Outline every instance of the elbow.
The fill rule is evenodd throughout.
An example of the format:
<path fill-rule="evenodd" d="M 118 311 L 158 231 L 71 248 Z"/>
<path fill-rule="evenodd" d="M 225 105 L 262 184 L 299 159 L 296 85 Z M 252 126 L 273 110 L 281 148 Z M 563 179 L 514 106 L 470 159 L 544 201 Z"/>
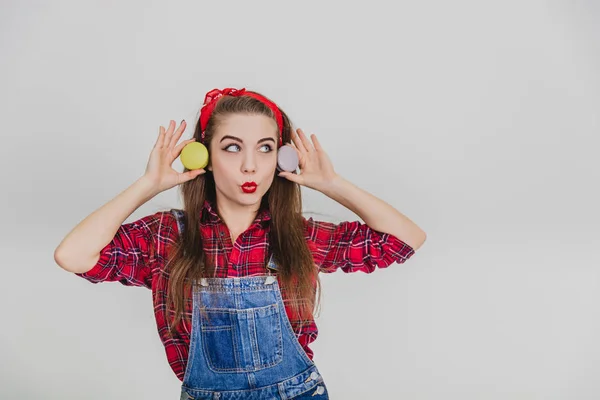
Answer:
<path fill-rule="evenodd" d="M 427 238 L 426 232 L 422 231 L 421 232 L 417 237 L 413 238 L 409 244 L 414 249 L 412 250 L 416 251 L 423 245 Z"/>
<path fill-rule="evenodd" d="M 424 244 L 427 239 L 427 234 L 424 232 L 423 231 L 421 241 L 418 247 L 420 247 Z"/>
<path fill-rule="evenodd" d="M 57 248 L 54 253 L 54 259 L 55 263 L 65 271 L 73 273 L 78 272 L 74 267 L 76 264 L 71 261 L 70 262 L 70 258 L 64 251 Z"/>
<path fill-rule="evenodd" d="M 91 260 L 86 261 L 76 260 L 71 256 L 63 249 L 59 246 L 54 252 L 54 260 L 56 264 L 64 270 L 68 272 L 75 273 L 83 273 L 91 270 L 96 263 L 99 258 L 99 254 Z"/>
<path fill-rule="evenodd" d="M 53 256 L 54 260 L 57 265 L 63 269 L 68 271 L 68 267 L 67 269 L 66 264 L 64 261 L 65 259 L 63 253 L 59 245 L 55 250 Z"/>

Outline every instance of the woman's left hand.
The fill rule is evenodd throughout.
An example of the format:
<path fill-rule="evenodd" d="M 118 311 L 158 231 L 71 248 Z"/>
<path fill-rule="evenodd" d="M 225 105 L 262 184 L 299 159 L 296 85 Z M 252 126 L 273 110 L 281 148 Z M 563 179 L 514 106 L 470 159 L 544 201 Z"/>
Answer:
<path fill-rule="evenodd" d="M 311 137 L 314 147 L 301 129 L 297 129 L 296 134 L 293 134 L 293 141 L 294 147 L 298 153 L 299 161 L 300 174 L 295 174 L 291 172 L 280 172 L 278 176 L 284 177 L 291 181 L 299 184 L 322 192 L 334 182 L 338 177 L 328 156 L 321 146 L 316 136 L 312 133 Z"/>

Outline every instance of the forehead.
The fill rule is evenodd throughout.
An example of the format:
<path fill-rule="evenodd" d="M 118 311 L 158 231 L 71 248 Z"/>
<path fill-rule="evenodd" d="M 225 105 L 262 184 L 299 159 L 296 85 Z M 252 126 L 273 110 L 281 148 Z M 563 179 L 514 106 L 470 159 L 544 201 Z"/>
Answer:
<path fill-rule="evenodd" d="M 278 138 L 278 127 L 275 120 L 264 115 L 248 114 L 232 114 L 224 116 L 215 133 L 215 138 L 219 140 L 222 136 L 231 135 L 244 139 L 253 140 L 258 140 L 265 137 L 269 137 Z"/>

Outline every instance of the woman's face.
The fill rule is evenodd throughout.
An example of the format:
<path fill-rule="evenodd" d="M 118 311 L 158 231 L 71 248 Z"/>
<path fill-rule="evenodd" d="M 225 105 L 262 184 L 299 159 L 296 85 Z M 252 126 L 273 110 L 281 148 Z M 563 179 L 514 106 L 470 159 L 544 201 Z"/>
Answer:
<path fill-rule="evenodd" d="M 224 117 L 217 129 L 211 142 L 209 164 L 207 168 L 212 171 L 214 177 L 218 201 L 228 201 L 247 206 L 259 203 L 264 195 L 270 187 L 274 178 L 277 162 L 278 126 L 273 119 L 263 115 L 233 114 Z M 254 192 L 242 187 L 249 182 L 254 182 L 257 188 Z"/>

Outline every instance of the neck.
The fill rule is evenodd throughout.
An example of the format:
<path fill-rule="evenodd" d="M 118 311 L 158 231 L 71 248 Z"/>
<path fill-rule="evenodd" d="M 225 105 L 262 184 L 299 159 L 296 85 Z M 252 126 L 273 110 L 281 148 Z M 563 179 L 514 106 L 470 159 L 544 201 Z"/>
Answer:
<path fill-rule="evenodd" d="M 260 202 L 255 204 L 248 205 L 244 205 L 225 199 L 217 197 L 216 207 L 217 213 L 224 222 L 230 231 L 233 237 L 237 237 L 241 233 L 248 229 L 255 220 L 260 208 Z"/>

